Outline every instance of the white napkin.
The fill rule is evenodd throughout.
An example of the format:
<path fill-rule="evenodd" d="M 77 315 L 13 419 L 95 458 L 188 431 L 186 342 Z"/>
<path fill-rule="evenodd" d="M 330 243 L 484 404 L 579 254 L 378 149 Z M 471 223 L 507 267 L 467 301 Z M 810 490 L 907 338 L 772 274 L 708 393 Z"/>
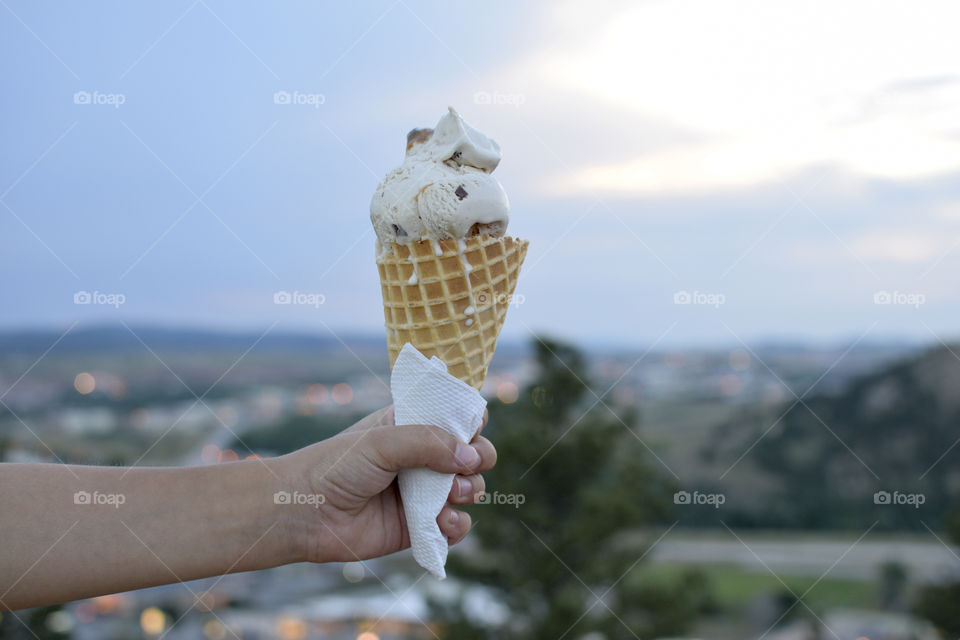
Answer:
<path fill-rule="evenodd" d="M 391 386 L 396 425 L 425 424 L 440 427 L 462 441 L 469 442 L 477 432 L 481 425 L 486 402 L 477 390 L 448 373 L 445 364 L 436 357 L 428 359 L 408 342 L 403 347 L 394 364 L 391 377 Z M 445 504 L 455 475 L 439 473 L 425 468 L 400 470 L 398 479 L 414 556 L 417 562 L 439 579 L 445 578 L 444 567 L 448 551 L 448 542 L 435 521 Z"/>

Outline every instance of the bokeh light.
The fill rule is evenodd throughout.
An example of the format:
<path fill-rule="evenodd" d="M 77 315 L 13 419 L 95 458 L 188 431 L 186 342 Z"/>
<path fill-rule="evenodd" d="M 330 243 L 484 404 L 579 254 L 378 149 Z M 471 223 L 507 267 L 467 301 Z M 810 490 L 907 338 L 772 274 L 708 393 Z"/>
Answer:
<path fill-rule="evenodd" d="M 206 638 L 210 640 L 221 640 L 226 637 L 227 633 L 223 624 L 217 620 L 208 620 L 203 627 L 203 632 Z"/>
<path fill-rule="evenodd" d="M 96 382 L 94 376 L 91 374 L 86 372 L 82 372 L 77 374 L 74 381 L 74 388 L 81 394 L 85 395 L 94 391 L 96 387 Z"/>
<path fill-rule="evenodd" d="M 340 405 L 346 405 L 353 401 L 353 391 L 350 385 L 346 383 L 337 383 L 332 390 L 331 395 L 334 402 Z"/>
<path fill-rule="evenodd" d="M 499 384 L 497 388 L 497 398 L 502 402 L 506 404 L 512 404 L 518 399 L 519 393 L 518 387 L 514 382 L 504 381 Z"/>
<path fill-rule="evenodd" d="M 348 562 L 344 564 L 342 571 L 344 577 L 348 582 L 355 583 L 362 581 L 365 575 L 365 568 L 361 562 Z"/>
<path fill-rule="evenodd" d="M 73 629 L 75 625 L 75 621 L 72 615 L 68 611 L 61 610 L 50 613 L 47 617 L 45 623 L 48 629 L 54 633 L 59 634 L 69 634 Z"/>
<path fill-rule="evenodd" d="M 307 628 L 306 624 L 303 620 L 296 618 L 285 617 L 277 621 L 277 635 L 283 640 L 301 640 L 307 636 Z"/>
<path fill-rule="evenodd" d="M 143 631 L 149 635 L 159 635 L 164 631 L 166 624 L 166 615 L 158 608 L 154 607 L 150 607 L 143 610 L 140 617 L 140 624 Z"/>

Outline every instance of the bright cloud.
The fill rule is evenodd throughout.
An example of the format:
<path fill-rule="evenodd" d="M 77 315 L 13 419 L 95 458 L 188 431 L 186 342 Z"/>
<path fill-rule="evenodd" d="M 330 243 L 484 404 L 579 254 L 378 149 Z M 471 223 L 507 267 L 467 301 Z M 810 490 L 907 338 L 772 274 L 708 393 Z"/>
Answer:
<path fill-rule="evenodd" d="M 960 169 L 960 127 L 954 117 L 960 104 L 960 78 L 954 63 L 960 59 L 960 41 L 953 32 L 960 21 L 960 4 L 942 1 L 908 3 L 867 0 L 776 3 L 753 1 L 719 3 L 679 1 L 621 4 L 598 21 L 596 8 L 586 3 L 563 4 L 553 10 L 557 28 L 576 31 L 576 37 L 552 39 L 550 47 L 536 52 L 514 72 L 558 92 L 579 92 L 648 122 L 651 118 L 702 134 L 701 140 L 653 150 L 624 161 L 581 168 L 556 176 L 550 187 L 570 193 L 595 191 L 633 193 L 712 190 L 764 182 L 811 165 L 828 164 L 869 176 L 910 180 Z M 625 131 L 635 124 L 628 118 L 621 123 Z"/>

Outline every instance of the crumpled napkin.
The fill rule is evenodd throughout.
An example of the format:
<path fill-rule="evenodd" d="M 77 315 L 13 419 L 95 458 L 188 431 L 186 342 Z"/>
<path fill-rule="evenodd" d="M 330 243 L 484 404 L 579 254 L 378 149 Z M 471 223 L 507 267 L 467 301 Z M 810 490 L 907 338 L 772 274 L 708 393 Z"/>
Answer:
<path fill-rule="evenodd" d="M 486 402 L 477 390 L 447 372 L 446 365 L 436 357 L 428 359 L 408 342 L 403 347 L 394 364 L 391 376 L 391 390 L 393 399 L 396 425 L 425 424 L 437 426 L 465 442 L 469 442 L 480 429 Z M 419 564 L 440 580 L 446 577 L 444 568 L 448 551 L 448 542 L 435 520 L 445 504 L 455 476 L 423 468 L 400 470 L 398 480 L 414 557 Z"/>

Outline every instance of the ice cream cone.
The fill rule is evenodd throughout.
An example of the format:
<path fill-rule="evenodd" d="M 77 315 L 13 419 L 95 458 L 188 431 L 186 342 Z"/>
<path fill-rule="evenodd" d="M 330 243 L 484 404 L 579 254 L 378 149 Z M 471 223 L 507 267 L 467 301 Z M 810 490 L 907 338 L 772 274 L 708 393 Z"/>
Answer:
<path fill-rule="evenodd" d="M 405 244 L 393 244 L 377 258 L 382 294 L 391 368 L 404 344 L 409 342 L 429 358 L 435 356 L 443 361 L 451 374 L 478 389 L 482 386 L 515 289 L 519 273 L 529 242 L 513 238 L 478 235 L 459 240 L 422 241 Z"/>

